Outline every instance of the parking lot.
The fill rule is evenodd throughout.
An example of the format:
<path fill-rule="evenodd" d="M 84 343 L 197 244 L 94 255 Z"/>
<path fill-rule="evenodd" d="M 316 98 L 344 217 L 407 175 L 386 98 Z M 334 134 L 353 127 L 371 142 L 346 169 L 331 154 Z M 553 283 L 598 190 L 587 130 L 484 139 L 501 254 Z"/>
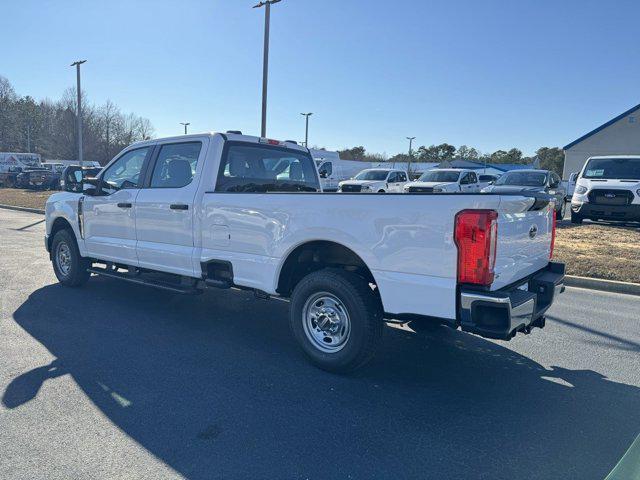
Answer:
<path fill-rule="evenodd" d="M 84 289 L 66 289 L 57 285 L 42 243 L 44 227 L 42 215 L 0 210 L 0 239 L 3 246 L 21 245 L 5 250 L 0 270 L 2 313 L 0 321 L 0 478 L 114 478 L 369 478 L 382 476 L 404 478 L 558 478 L 601 479 L 611 470 L 640 431 L 640 327 L 637 321 L 640 298 L 570 288 L 549 312 L 547 327 L 509 342 L 495 342 L 444 328 L 428 338 L 392 327 L 386 329 L 384 346 L 372 363 L 352 376 L 333 376 L 311 367 L 301 356 L 288 330 L 286 303 L 259 300 L 247 293 L 211 291 L 197 297 L 177 295 L 94 277 Z"/>

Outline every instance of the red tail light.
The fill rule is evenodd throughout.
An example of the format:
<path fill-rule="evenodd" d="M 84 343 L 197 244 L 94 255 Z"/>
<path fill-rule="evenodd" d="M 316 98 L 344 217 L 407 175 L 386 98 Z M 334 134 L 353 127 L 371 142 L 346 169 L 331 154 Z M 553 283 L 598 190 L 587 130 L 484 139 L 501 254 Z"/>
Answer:
<path fill-rule="evenodd" d="M 552 217 L 552 227 L 551 242 L 550 249 L 549 258 L 550 260 L 553 256 L 555 244 L 556 231 L 557 219 L 556 213 L 554 208 L 550 208 L 550 213 Z"/>
<path fill-rule="evenodd" d="M 458 213 L 455 218 L 455 226 L 454 237 L 458 252 L 458 283 L 476 284 L 488 286 L 493 282 L 496 256 L 497 228 L 497 212 L 493 210 L 465 210 Z"/>

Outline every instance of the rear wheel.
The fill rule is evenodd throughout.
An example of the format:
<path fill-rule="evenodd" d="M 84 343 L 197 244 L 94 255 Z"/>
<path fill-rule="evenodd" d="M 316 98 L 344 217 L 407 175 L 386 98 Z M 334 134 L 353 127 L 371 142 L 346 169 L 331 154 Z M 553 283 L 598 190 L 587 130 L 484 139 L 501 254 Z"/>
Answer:
<path fill-rule="evenodd" d="M 385 190 L 381 189 L 376 193 L 386 193 Z"/>
<path fill-rule="evenodd" d="M 303 278 L 295 288 L 291 298 L 290 317 L 290 325 L 295 336 L 303 351 L 312 363 L 322 369 L 333 372 L 349 372 L 362 366 L 372 358 L 381 339 L 383 326 L 383 311 L 380 301 L 365 279 L 353 273 L 337 269 L 324 269 L 312 273 Z"/>
<path fill-rule="evenodd" d="M 559 220 L 563 220 L 566 214 L 566 203 L 563 199 L 560 209 L 556 211 L 556 219 Z"/>
<path fill-rule="evenodd" d="M 91 274 L 86 270 L 90 266 L 88 261 L 80 255 L 74 234 L 70 231 L 65 229 L 57 232 L 52 240 L 51 253 L 54 272 L 60 283 L 66 286 L 75 287 L 86 283 Z"/>

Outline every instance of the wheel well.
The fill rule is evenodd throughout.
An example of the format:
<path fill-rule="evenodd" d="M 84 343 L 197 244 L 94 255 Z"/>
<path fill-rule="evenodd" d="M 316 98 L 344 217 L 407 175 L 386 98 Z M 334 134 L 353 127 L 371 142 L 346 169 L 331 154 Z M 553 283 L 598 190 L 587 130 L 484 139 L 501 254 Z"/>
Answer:
<path fill-rule="evenodd" d="M 54 220 L 48 240 L 48 246 L 50 251 L 53 239 L 53 238 L 58 231 L 62 230 L 67 229 L 74 233 L 71 225 L 64 217 L 59 217 Z M 75 239 L 75 233 L 74 236 Z"/>
<path fill-rule="evenodd" d="M 291 252 L 285 261 L 279 276 L 277 291 L 281 296 L 289 296 L 299 281 L 308 274 L 327 267 L 344 269 L 356 273 L 368 282 L 375 284 L 375 280 L 371 272 L 362 259 L 350 249 L 338 243 L 327 241 L 312 241 L 299 246 Z"/>

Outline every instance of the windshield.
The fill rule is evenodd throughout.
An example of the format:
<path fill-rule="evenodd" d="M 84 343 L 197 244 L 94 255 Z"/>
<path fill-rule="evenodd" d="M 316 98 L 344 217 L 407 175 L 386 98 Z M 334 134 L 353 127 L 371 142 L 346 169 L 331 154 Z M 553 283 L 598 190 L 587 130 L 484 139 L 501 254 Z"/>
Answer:
<path fill-rule="evenodd" d="M 502 176 L 497 180 L 496 185 L 504 185 L 527 186 L 536 187 L 545 185 L 547 176 L 545 172 L 508 172 Z"/>
<path fill-rule="evenodd" d="M 357 180 L 365 180 L 382 181 L 386 179 L 389 172 L 386 170 L 364 170 L 357 175 L 354 179 Z"/>
<path fill-rule="evenodd" d="M 626 179 L 633 180 L 640 179 L 640 159 L 632 158 L 605 158 L 601 159 L 591 159 L 586 166 L 582 177 L 588 179 Z"/>
<path fill-rule="evenodd" d="M 430 171 L 425 173 L 419 177 L 418 181 L 427 182 L 457 182 L 461 172 L 451 171 Z"/>

